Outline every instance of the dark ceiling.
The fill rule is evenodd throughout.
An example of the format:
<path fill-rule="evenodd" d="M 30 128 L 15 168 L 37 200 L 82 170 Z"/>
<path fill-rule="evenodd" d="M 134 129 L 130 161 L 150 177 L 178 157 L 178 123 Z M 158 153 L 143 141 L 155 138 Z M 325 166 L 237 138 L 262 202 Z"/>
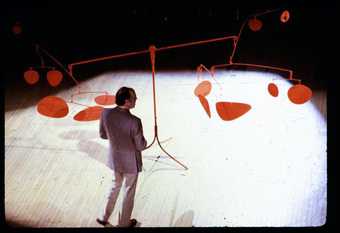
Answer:
<path fill-rule="evenodd" d="M 133 5 L 115 6 L 110 3 L 102 4 L 74 2 L 46 1 L 33 3 L 26 1 L 20 4 L 16 2 L 8 3 L 2 16 L 5 23 L 6 53 L 6 68 L 10 70 L 22 69 L 38 61 L 33 46 L 36 42 L 60 59 L 64 65 L 75 61 L 131 51 L 147 49 L 152 43 L 158 47 L 237 34 L 243 22 L 249 15 L 272 9 L 288 9 L 291 14 L 291 19 L 287 24 L 280 23 L 279 16 L 282 11 L 263 16 L 263 29 L 256 34 L 245 28 L 240 40 L 237 58 L 246 61 L 263 63 L 270 61 L 274 64 L 280 65 L 284 64 L 293 68 L 296 63 L 302 66 L 312 62 L 315 66 L 320 63 L 326 47 L 331 45 L 327 41 L 326 37 L 332 29 L 333 16 L 335 11 L 331 4 L 303 4 L 298 1 L 277 1 L 242 3 L 226 2 L 222 5 L 210 4 L 193 4 L 189 6 L 185 6 L 165 1 L 155 5 Z M 19 23 L 23 31 L 17 35 L 12 32 L 12 28 L 15 23 Z M 187 60 L 194 59 L 194 56 L 182 55 Z M 212 57 L 215 53 L 207 54 Z"/>

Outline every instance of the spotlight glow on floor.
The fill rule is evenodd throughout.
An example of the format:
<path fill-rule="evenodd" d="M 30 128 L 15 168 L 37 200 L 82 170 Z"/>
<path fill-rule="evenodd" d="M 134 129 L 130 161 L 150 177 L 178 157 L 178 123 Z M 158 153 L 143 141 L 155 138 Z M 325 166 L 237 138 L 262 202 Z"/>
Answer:
<path fill-rule="evenodd" d="M 227 72 L 219 72 L 216 76 L 217 83 L 212 80 L 213 84 L 211 95 L 205 96 L 212 107 L 217 101 L 243 102 L 252 106 L 251 110 L 236 120 L 226 122 L 218 118 L 216 110 L 212 111 L 210 121 L 201 109 L 201 114 L 195 122 L 201 129 L 196 132 L 201 141 L 197 144 L 198 150 L 202 157 L 196 157 L 201 163 L 197 174 L 209 174 L 200 176 L 198 185 L 211 190 L 199 193 L 209 193 L 196 204 L 205 213 L 202 217 L 197 219 L 199 225 L 222 225 L 224 217 L 230 221 L 228 225 L 241 226 L 317 226 L 325 223 L 326 211 L 326 183 L 327 179 L 326 162 L 326 126 L 325 121 L 320 115 L 311 102 L 301 105 L 296 105 L 289 101 L 287 93 L 292 84 L 276 75 L 254 72 L 244 72 L 231 71 Z M 279 97 L 272 97 L 266 88 L 270 82 L 275 82 L 279 89 Z M 209 210 L 201 202 L 209 204 Z"/>
<path fill-rule="evenodd" d="M 156 72 L 156 93 L 158 132 L 164 148 L 173 156 L 187 166 L 190 170 L 185 171 L 155 146 L 143 151 L 144 170 L 140 175 L 133 214 L 141 223 L 141 227 L 204 226 L 319 226 L 326 222 L 327 190 L 327 123 L 311 101 L 298 105 L 290 102 L 287 93 L 292 84 L 278 75 L 270 73 L 231 71 L 216 71 L 216 81 L 208 75 L 203 75 L 203 79 L 211 82 L 211 90 L 204 92 L 204 108 L 194 90 L 200 82 L 195 72 Z M 79 122 L 72 118 L 85 107 L 68 103 L 69 111 L 68 116 L 61 118 L 49 118 L 36 113 L 36 106 L 18 111 L 5 113 L 6 181 L 6 215 L 24 218 L 12 211 L 26 203 L 17 203 L 20 197 L 18 193 L 10 190 L 16 190 L 25 179 L 12 181 L 11 170 L 19 160 L 14 158 L 24 151 L 31 157 L 27 162 L 40 164 L 42 147 L 53 161 L 60 162 L 58 158 L 62 155 L 62 164 L 56 166 L 53 176 L 65 177 L 59 180 L 77 179 L 77 175 L 83 177 L 84 185 L 89 184 L 92 190 L 105 188 L 99 182 L 101 176 L 108 182 L 110 178 L 108 169 L 99 174 L 107 161 L 108 142 L 99 138 L 98 131 L 98 121 Z M 129 86 L 135 88 L 138 99 L 136 106 L 131 112 L 141 118 L 148 143 L 152 141 L 154 134 L 153 101 L 151 72 L 114 72 L 104 74 L 82 83 L 81 88 L 85 91 L 97 90 L 106 91 L 112 96 L 122 86 Z M 62 227 L 97 226 L 95 220 L 104 202 L 104 194 L 101 190 L 94 197 L 97 202 L 86 202 L 87 207 L 96 211 L 83 211 L 76 221 L 63 221 L 69 218 L 67 210 L 61 208 L 63 218 L 48 225 Z M 216 109 L 216 102 L 240 102 L 250 105 L 251 109 L 237 119 L 226 121 L 221 119 Z M 55 202 L 64 196 L 76 203 L 80 200 L 87 200 L 89 192 L 72 191 L 74 186 L 67 182 L 61 186 L 64 191 L 57 197 Z M 30 172 L 39 177 L 41 184 L 45 178 L 47 184 L 51 183 L 45 174 L 36 172 L 43 169 L 29 169 L 29 164 L 26 169 L 22 169 L 23 177 L 28 177 Z M 91 106 L 95 104 L 97 94 L 84 96 L 78 96 L 75 101 Z M 275 83 L 278 89 L 278 96 L 274 97 L 268 91 L 268 83 Z M 34 219 L 28 206 L 26 210 L 31 222 L 48 223 L 48 219 Z M 61 92 L 56 95 L 67 99 L 77 88 Z M 73 166 L 85 167 L 83 173 L 75 173 Z M 30 205 L 34 211 L 40 203 L 32 201 Z M 114 224 L 119 212 L 115 212 L 110 221 Z M 57 192 L 45 186 L 45 193 L 48 198 L 48 191 Z M 16 131 L 19 120 L 23 130 Z M 16 176 L 20 175 L 21 169 L 15 169 Z M 94 172 L 98 175 L 90 174 L 83 176 L 88 171 Z M 23 192 L 35 193 L 34 191 L 20 190 Z M 21 162 L 21 168 L 27 166 Z M 25 132 L 25 127 L 31 128 Z M 32 186 L 26 185 L 26 190 Z M 158 155 L 162 156 L 156 161 Z"/>

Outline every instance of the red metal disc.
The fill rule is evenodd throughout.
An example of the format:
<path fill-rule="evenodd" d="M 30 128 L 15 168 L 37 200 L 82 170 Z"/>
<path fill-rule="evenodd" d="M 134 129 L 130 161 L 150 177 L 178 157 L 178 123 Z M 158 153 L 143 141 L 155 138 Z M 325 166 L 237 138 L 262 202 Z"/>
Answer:
<path fill-rule="evenodd" d="M 226 102 L 217 102 L 216 105 L 216 109 L 221 119 L 227 121 L 233 120 L 243 115 L 251 109 L 251 106 L 247 104 L 242 103 Z"/>
<path fill-rule="evenodd" d="M 46 97 L 45 97 L 41 100 L 38 103 L 37 107 L 37 111 L 41 114 L 48 117 L 56 118 L 60 118 L 64 117 L 68 114 L 69 110 L 67 103 L 62 99 L 58 97 L 54 96 L 48 96 Z"/>

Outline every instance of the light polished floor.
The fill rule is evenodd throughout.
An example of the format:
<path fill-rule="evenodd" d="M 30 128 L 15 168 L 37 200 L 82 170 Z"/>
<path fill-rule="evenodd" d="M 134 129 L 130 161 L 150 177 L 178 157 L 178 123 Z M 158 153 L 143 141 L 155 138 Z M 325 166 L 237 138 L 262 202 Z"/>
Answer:
<path fill-rule="evenodd" d="M 320 226 L 326 222 L 327 186 L 327 150 L 326 91 L 315 91 L 312 100 L 300 106 L 290 103 L 286 94 L 289 84 L 268 73 L 243 72 L 220 73 L 217 77 L 218 83 L 211 79 L 213 86 L 211 93 L 207 97 L 211 112 L 210 119 L 193 92 L 199 82 L 195 72 L 156 72 L 157 117 L 159 138 L 166 150 L 189 168 L 185 170 L 161 151 L 157 143 L 143 152 L 144 170 L 139 176 L 133 217 L 137 219 L 139 227 L 227 226 Z M 43 116 L 36 111 L 37 95 L 27 87 L 26 98 L 14 101 L 14 92 L 6 93 L 5 120 L 5 208 L 6 220 L 9 224 L 33 227 L 100 227 L 95 221 L 105 204 L 104 195 L 109 186 L 111 171 L 106 165 L 108 145 L 107 141 L 100 139 L 98 133 L 98 121 L 79 122 L 72 119 L 84 106 L 68 103 L 70 112 L 66 117 L 57 119 Z M 108 91 L 113 95 L 120 86 L 130 86 L 136 89 L 138 100 L 133 113 L 141 118 L 148 143 L 152 141 L 154 134 L 152 83 L 150 72 L 115 72 L 100 75 L 82 83 L 80 88 L 84 91 Z M 217 101 L 226 101 L 247 103 L 251 105 L 251 110 L 243 116 L 233 121 L 222 121 L 214 107 Z M 278 82 L 280 94 L 275 99 L 267 91 L 267 86 L 270 81 Z M 94 106 L 96 93 L 74 98 L 80 103 Z M 55 95 L 68 101 L 75 89 L 56 91 Z M 120 199 L 110 220 L 113 225 L 117 222 Z"/>

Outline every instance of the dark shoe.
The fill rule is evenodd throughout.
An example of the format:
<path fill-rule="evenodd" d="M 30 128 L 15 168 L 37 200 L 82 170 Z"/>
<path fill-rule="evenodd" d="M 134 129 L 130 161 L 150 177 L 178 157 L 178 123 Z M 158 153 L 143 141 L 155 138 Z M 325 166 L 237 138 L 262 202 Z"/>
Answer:
<path fill-rule="evenodd" d="M 131 228 L 135 227 L 137 223 L 137 220 L 135 219 L 131 219 L 130 221 L 130 225 L 127 227 Z"/>
<path fill-rule="evenodd" d="M 102 219 L 97 218 L 96 221 L 100 224 L 104 226 L 108 224 L 109 224 L 109 222 L 101 220 Z"/>

